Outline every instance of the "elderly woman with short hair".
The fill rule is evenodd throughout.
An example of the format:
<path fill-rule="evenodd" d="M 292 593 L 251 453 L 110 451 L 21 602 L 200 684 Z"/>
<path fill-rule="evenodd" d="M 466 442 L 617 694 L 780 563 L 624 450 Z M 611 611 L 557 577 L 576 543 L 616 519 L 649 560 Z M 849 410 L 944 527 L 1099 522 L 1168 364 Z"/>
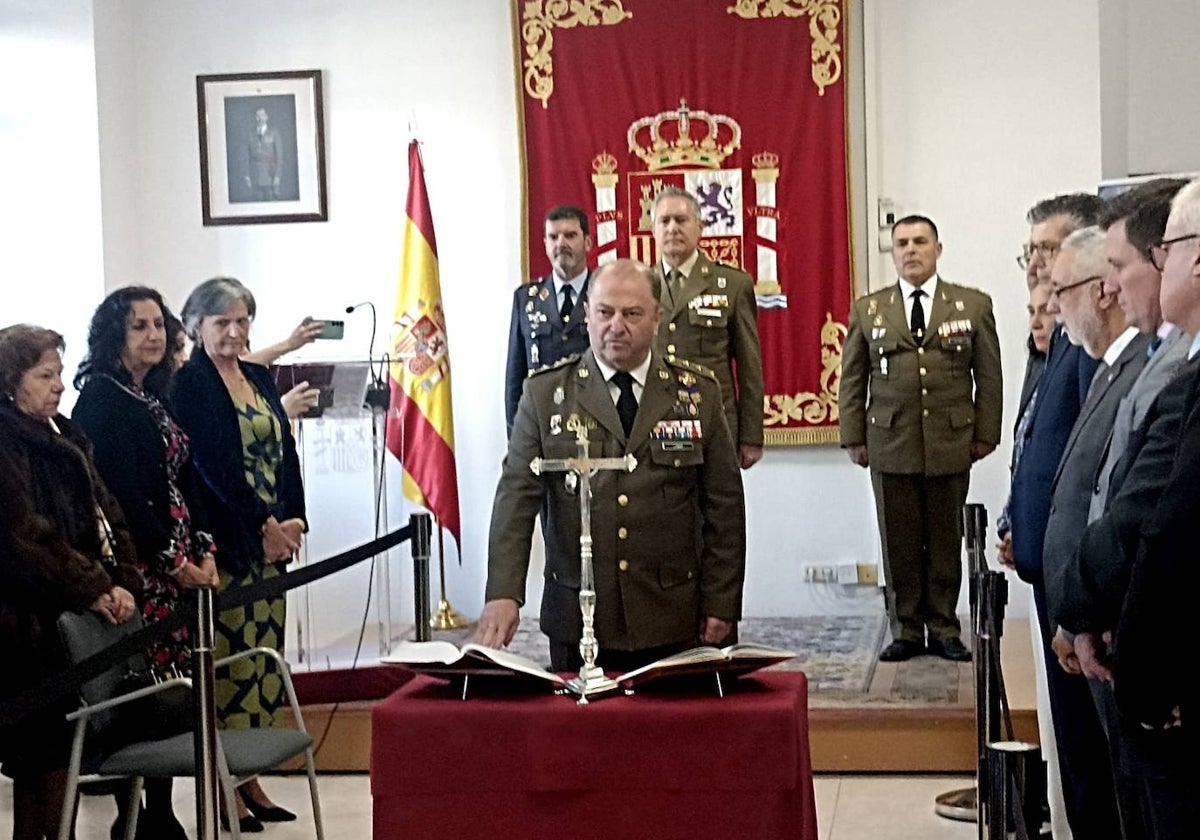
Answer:
<path fill-rule="evenodd" d="M 191 440 L 194 462 L 202 479 L 204 497 L 218 550 L 217 561 L 222 590 L 251 585 L 278 575 L 280 566 L 292 560 L 306 529 L 304 496 L 295 442 L 277 389 L 267 368 L 244 360 L 256 307 L 254 295 L 235 278 L 219 277 L 204 281 L 191 292 L 181 312 L 183 324 L 195 346 L 187 364 L 176 373 L 171 390 L 172 411 Z M 219 716 L 225 728 L 247 728 L 272 725 L 284 698 L 282 683 L 272 664 L 249 659 L 235 663 L 216 688 Z M 217 618 L 217 658 L 257 646 L 283 649 L 285 618 L 283 597 L 221 612 Z M 241 786 L 239 807 L 242 831 L 261 830 L 261 822 L 293 820 L 295 815 L 271 803 L 256 779 Z"/>
<path fill-rule="evenodd" d="M 62 336 L 51 330 L 23 324 L 0 329 L 0 545 L 0 683 L 0 698 L 18 694 L 68 665 L 54 625 L 60 612 L 92 610 L 111 623 L 122 623 L 133 616 L 141 582 L 122 512 L 93 468 L 91 444 L 77 426 L 57 412 L 62 393 Z M 14 779 L 13 838 L 34 840 L 58 835 L 71 735 L 64 714 L 76 706 L 74 699 L 52 698 L 21 722 L 0 732 L 0 751 L 5 773 Z"/>

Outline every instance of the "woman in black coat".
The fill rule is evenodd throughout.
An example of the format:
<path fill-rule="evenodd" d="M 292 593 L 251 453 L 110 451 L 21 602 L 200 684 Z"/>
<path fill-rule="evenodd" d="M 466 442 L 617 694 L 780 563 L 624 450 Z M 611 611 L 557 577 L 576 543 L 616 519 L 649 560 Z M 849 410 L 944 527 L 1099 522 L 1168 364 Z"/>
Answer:
<path fill-rule="evenodd" d="M 132 618 L 141 582 L 134 562 L 134 551 L 120 509 L 94 470 L 89 441 L 73 422 L 57 414 L 62 388 L 62 337 L 54 331 L 26 325 L 16 325 L 0 330 L 0 541 L 0 674 L 0 698 L 14 696 L 67 666 L 55 625 L 60 612 L 91 610 L 115 624 Z M 5 773 L 14 779 L 14 839 L 57 837 L 72 733 L 63 716 L 77 704 L 64 698 L 56 699 L 0 733 L 0 751 Z"/>
<path fill-rule="evenodd" d="M 256 310 L 253 294 L 233 278 L 212 278 L 194 289 L 183 306 L 182 321 L 196 347 L 186 365 L 176 373 L 171 392 L 171 408 L 192 441 L 194 461 L 203 483 L 205 503 L 219 550 L 217 559 L 222 591 L 274 578 L 293 557 L 307 528 L 299 461 L 288 419 L 268 368 L 241 360 L 247 350 L 250 325 Z M 243 659 L 231 668 L 227 678 L 220 674 L 216 691 L 221 725 L 227 728 L 248 728 L 272 725 L 284 699 L 282 684 L 272 664 Z M 258 646 L 267 646 L 282 651 L 285 621 L 284 601 L 281 597 L 218 613 L 214 655 L 220 657 Z M 243 831 L 259 822 L 291 820 L 295 815 L 271 803 L 256 779 L 241 786 L 239 807 Z"/>
<path fill-rule="evenodd" d="M 89 327 L 88 352 L 74 380 L 81 391 L 72 416 L 93 442 L 97 470 L 123 509 L 137 550 L 138 565 L 147 581 L 139 607 L 147 624 L 167 619 L 184 603 L 189 588 L 218 585 L 213 539 L 208 531 L 197 476 L 191 462 L 189 440 L 163 404 L 172 366 L 167 344 L 166 320 L 168 313 L 159 292 L 146 287 L 125 287 L 110 294 L 97 308 Z M 146 781 L 146 811 L 138 827 L 157 839 L 187 838 L 171 807 L 171 779 Z M 150 664 L 161 676 L 189 672 L 191 649 L 188 628 L 182 628 L 149 649 Z M 118 831 L 123 831 L 128 797 L 118 793 Z"/>

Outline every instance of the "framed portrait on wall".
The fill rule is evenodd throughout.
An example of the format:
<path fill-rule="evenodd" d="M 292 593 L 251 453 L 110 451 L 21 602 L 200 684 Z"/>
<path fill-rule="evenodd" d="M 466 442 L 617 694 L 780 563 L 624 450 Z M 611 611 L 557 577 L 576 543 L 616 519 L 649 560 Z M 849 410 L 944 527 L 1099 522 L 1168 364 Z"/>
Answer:
<path fill-rule="evenodd" d="M 203 225 L 216 225 L 327 221 L 322 82 L 320 70 L 309 70 L 196 76 Z"/>

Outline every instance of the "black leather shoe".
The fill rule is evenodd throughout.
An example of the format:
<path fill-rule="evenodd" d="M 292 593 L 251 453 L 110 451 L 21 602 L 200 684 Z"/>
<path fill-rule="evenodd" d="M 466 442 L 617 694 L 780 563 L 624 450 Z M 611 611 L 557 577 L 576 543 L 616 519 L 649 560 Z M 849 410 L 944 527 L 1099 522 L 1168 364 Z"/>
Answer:
<path fill-rule="evenodd" d="M 241 794 L 242 799 L 249 811 L 260 821 L 264 823 L 271 822 L 289 822 L 297 819 L 295 814 L 277 805 L 266 806 L 256 802 L 244 794 Z"/>
<path fill-rule="evenodd" d="M 252 815 L 247 815 L 239 818 L 239 829 L 241 833 L 258 833 L 264 831 L 263 823 L 256 817 Z M 230 831 L 230 825 L 226 815 L 223 811 L 220 815 L 220 821 L 222 828 L 226 831 Z"/>
<path fill-rule="evenodd" d="M 930 639 L 928 647 L 930 654 L 955 662 L 968 662 L 972 660 L 972 655 L 959 638 L 939 639 Z"/>
<path fill-rule="evenodd" d="M 878 657 L 880 662 L 899 662 L 908 660 L 924 653 L 924 646 L 920 642 L 902 639 L 894 641 L 882 650 Z"/>

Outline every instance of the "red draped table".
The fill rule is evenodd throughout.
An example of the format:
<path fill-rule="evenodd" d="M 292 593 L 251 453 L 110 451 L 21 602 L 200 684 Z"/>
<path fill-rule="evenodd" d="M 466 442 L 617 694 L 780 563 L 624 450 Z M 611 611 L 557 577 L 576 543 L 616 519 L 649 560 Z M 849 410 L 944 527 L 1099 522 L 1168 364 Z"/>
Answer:
<path fill-rule="evenodd" d="M 571 698 L 546 694 L 506 694 L 476 691 L 468 701 L 458 700 L 458 688 L 426 677 L 415 678 L 376 707 L 372 716 L 371 783 L 375 840 L 554 838 L 654 838 L 664 840 L 817 838 L 807 724 L 807 683 L 801 672 L 767 672 L 727 685 L 727 696 L 642 693 L 602 699 L 580 708 Z"/>

